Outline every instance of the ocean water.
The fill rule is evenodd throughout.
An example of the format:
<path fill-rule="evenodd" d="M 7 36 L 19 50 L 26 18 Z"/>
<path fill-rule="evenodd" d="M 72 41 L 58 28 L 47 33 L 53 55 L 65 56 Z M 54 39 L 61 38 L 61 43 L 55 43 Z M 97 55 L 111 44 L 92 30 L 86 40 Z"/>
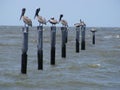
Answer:
<path fill-rule="evenodd" d="M 87 28 L 86 33 L 86 50 L 82 50 L 78 53 L 75 52 L 75 37 L 76 33 L 75 28 L 69 28 L 68 35 L 68 42 L 66 45 L 66 58 L 62 58 L 61 55 L 61 31 L 59 27 L 57 28 L 56 33 L 56 65 L 51 67 L 50 62 L 50 28 L 45 26 L 43 34 L 44 38 L 43 49 L 43 64 L 44 62 L 43 70 L 37 70 L 37 31 L 35 27 L 29 29 L 29 40 L 28 55 L 27 74 L 25 75 L 21 74 L 21 56 L 22 40 L 23 36 L 22 31 L 22 27 L 12 26 L 0 26 L 0 90 L 120 90 L 120 28 L 95 28 L 97 29 L 96 36 L 96 43 L 94 46 L 92 43 L 92 34 L 90 31 L 91 28 Z"/>

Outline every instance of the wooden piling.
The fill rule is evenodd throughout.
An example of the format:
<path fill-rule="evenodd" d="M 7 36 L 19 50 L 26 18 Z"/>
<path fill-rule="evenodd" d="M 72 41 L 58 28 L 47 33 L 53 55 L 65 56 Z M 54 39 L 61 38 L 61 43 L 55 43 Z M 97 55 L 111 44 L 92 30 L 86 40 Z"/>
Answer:
<path fill-rule="evenodd" d="M 80 31 L 80 27 L 76 27 L 76 53 L 80 52 L 79 51 L 79 41 Z"/>
<path fill-rule="evenodd" d="M 38 35 L 38 42 L 37 46 L 38 50 L 37 52 L 38 62 L 38 70 L 43 70 L 43 26 L 39 26 L 37 27 Z"/>
<path fill-rule="evenodd" d="M 22 49 L 21 62 L 21 72 L 22 74 L 26 74 L 27 72 L 27 58 L 28 44 L 28 27 L 24 27 L 23 30 L 23 42 Z"/>
<path fill-rule="evenodd" d="M 55 48 L 56 40 L 56 26 L 51 26 L 51 63 L 50 61 L 51 65 L 55 65 L 55 52 L 56 46 Z"/>
<path fill-rule="evenodd" d="M 86 49 L 85 46 L 86 46 L 85 43 L 85 31 L 86 27 L 84 25 L 82 26 L 81 27 L 81 39 L 82 37 L 81 42 L 81 50 L 85 50 Z"/>
<path fill-rule="evenodd" d="M 67 44 L 68 40 L 68 29 L 69 28 L 65 27 L 66 31 L 65 29 L 65 41 Z"/>
<path fill-rule="evenodd" d="M 61 27 L 62 37 L 62 47 L 61 52 L 62 54 L 61 55 L 64 59 L 66 56 L 66 44 L 67 34 L 66 36 L 67 33 L 66 32 L 67 28 L 65 27 Z"/>
<path fill-rule="evenodd" d="M 96 30 L 95 29 L 91 29 L 92 35 L 92 44 L 95 44 L 95 34 Z"/>

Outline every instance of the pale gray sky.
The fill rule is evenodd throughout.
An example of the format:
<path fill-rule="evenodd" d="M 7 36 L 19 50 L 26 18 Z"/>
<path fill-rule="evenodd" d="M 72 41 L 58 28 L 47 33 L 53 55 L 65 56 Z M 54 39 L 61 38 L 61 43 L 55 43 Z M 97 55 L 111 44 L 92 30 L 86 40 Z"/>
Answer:
<path fill-rule="evenodd" d="M 30 18 L 31 18 L 32 22 L 33 22 L 33 26 L 35 26 L 38 24 L 36 20 L 33 19 L 36 8 L 40 7 L 41 9 L 41 13 L 40 11 L 41 16 L 46 17 L 44 18 L 48 19 L 51 17 L 55 17 L 57 20 L 61 13 L 64 14 L 64 19 L 68 21 L 69 25 L 69 26 L 73 26 L 73 24 L 79 22 L 79 19 L 81 19 L 85 21 L 88 27 L 89 26 L 95 26 L 112 27 L 120 27 L 120 0 L 1 0 L 0 3 L 0 25 L 23 25 L 23 22 L 21 21 L 19 21 L 20 13 L 21 15 L 21 10 L 23 7 L 26 8 L 26 13 L 24 14 Z M 49 23 L 48 25 L 50 25 Z"/>

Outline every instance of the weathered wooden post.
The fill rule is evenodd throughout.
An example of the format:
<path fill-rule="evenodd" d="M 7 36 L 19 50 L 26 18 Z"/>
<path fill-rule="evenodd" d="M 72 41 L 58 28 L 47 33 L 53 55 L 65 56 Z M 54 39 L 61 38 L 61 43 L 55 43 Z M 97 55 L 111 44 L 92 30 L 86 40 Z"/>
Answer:
<path fill-rule="evenodd" d="M 68 40 L 68 28 L 66 26 L 65 30 L 66 28 L 65 33 L 65 41 L 67 44 Z"/>
<path fill-rule="evenodd" d="M 37 53 L 38 61 L 38 70 L 42 70 L 43 68 L 43 26 L 39 26 L 37 27 L 38 33 L 38 46 L 37 44 L 38 49 Z"/>
<path fill-rule="evenodd" d="M 66 36 L 67 33 L 66 32 L 67 28 L 65 27 L 61 27 L 62 37 L 62 47 L 61 52 L 62 54 L 61 55 L 64 59 L 66 56 L 66 42 L 67 34 Z"/>
<path fill-rule="evenodd" d="M 87 26 L 83 25 L 81 27 L 81 39 L 82 37 L 81 42 L 81 50 L 85 50 L 85 33 L 86 27 Z"/>
<path fill-rule="evenodd" d="M 79 51 L 79 41 L 80 31 L 80 27 L 76 27 L 76 53 L 80 52 Z"/>
<path fill-rule="evenodd" d="M 55 52 L 56 46 L 55 48 L 56 40 L 56 26 L 51 26 L 51 65 L 55 65 Z"/>
<path fill-rule="evenodd" d="M 95 35 L 96 29 L 91 29 L 92 35 L 92 44 L 95 44 Z"/>
<path fill-rule="evenodd" d="M 21 60 L 22 58 L 21 63 L 21 72 L 22 74 L 26 74 L 27 72 L 27 58 L 28 44 L 28 29 L 30 28 L 26 27 L 23 27 L 23 40 L 22 49 L 22 53 Z"/>

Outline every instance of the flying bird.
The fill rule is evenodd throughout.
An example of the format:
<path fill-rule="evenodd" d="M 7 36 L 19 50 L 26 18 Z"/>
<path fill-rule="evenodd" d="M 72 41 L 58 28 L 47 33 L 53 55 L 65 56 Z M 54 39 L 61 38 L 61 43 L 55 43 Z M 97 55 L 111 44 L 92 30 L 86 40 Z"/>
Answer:
<path fill-rule="evenodd" d="M 62 19 L 63 18 L 63 14 L 61 14 L 59 20 L 60 23 L 61 21 L 62 26 L 68 27 L 68 25 L 67 21 Z"/>
<path fill-rule="evenodd" d="M 26 9 L 24 8 L 23 7 L 22 12 L 20 17 L 20 21 L 22 17 L 24 24 L 25 22 L 25 27 L 26 25 L 27 23 L 27 25 L 32 27 L 32 23 L 31 19 L 30 19 L 26 16 L 24 16 Z"/>
<path fill-rule="evenodd" d="M 39 11 L 40 13 L 40 8 L 38 8 L 38 10 L 37 8 L 35 13 L 34 20 L 37 16 L 37 19 L 40 25 L 41 25 L 45 24 L 46 26 L 46 19 L 41 16 L 38 15 Z"/>

